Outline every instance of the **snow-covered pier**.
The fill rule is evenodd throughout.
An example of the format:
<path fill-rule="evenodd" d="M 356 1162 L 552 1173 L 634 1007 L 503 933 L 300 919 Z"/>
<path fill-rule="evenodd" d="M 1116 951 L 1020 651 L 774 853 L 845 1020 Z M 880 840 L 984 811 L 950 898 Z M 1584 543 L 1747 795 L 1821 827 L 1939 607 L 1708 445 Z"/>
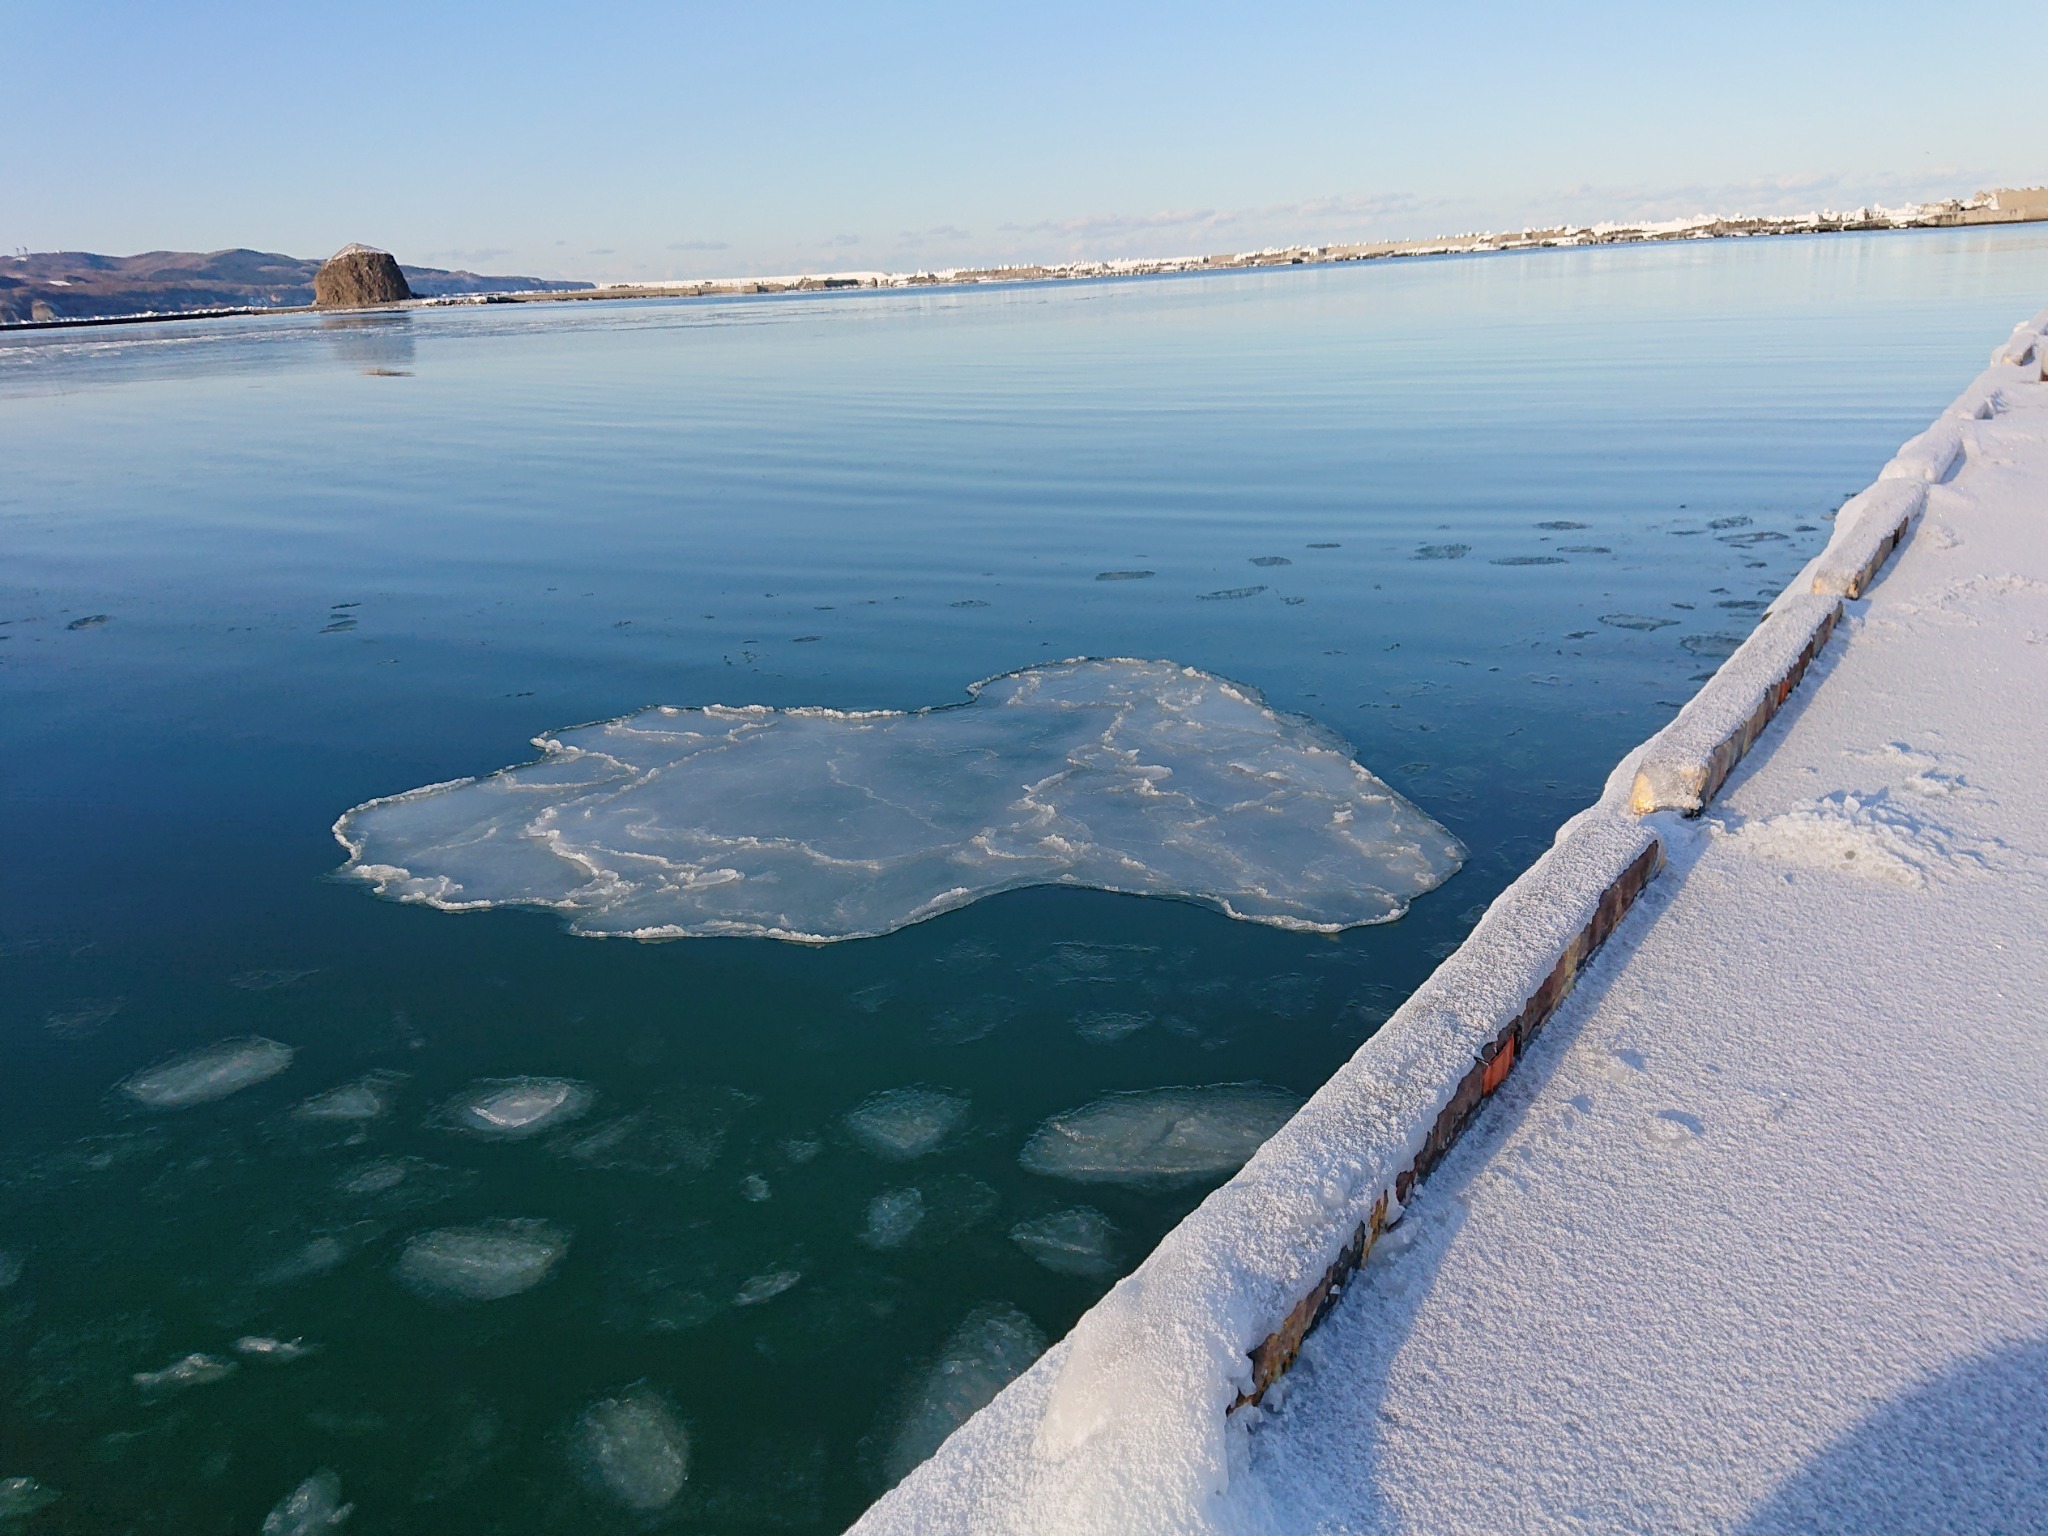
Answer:
<path fill-rule="evenodd" d="M 1707 1531 L 2048 1530 L 2048 782 L 2048 400 L 2046 311 L 1999 346 L 1988 371 L 1838 516 L 1835 536 L 1678 720 L 1618 766 L 1605 793 L 1491 909 L 1466 944 L 1300 1113 L 1060 1342 L 862 1520 L 860 1532 Z"/>

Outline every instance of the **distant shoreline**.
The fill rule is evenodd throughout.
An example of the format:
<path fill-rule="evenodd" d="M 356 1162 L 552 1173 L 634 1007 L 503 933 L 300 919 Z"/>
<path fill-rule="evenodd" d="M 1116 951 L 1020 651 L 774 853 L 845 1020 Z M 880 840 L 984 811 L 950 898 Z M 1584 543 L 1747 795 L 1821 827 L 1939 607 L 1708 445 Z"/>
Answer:
<path fill-rule="evenodd" d="M 487 304 L 523 304 L 874 291 L 1222 272 L 1289 266 L 1325 266 L 1417 256 L 1459 255 L 1818 234 L 1889 232 L 2048 223 L 2048 188 L 1983 192 L 1972 198 L 1894 209 L 1869 209 L 1786 218 L 1702 218 L 1651 223 L 1568 226 L 1410 240 L 1280 247 L 1211 256 L 959 268 L 903 273 L 874 272 L 601 284 L 587 288 L 434 296 L 363 310 L 321 310 L 311 306 L 240 306 L 0 323 L 0 334 L 262 315 L 354 314 Z"/>

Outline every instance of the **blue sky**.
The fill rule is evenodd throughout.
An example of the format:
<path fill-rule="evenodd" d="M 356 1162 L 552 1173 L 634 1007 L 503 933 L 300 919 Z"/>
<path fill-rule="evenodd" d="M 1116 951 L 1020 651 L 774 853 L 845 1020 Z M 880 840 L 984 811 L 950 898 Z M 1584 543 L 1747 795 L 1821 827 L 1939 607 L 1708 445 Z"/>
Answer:
<path fill-rule="evenodd" d="M 1600 217 L 1849 206 L 2048 180 L 2048 120 L 2040 86 L 2048 8 L 1869 4 L 1551 5 L 1432 3 L 1269 6 L 1190 4 L 786 4 L 781 6 L 452 4 L 30 3 L 0 0 L 11 177 L 0 197 L 0 247 L 113 251 L 243 245 L 310 256 L 365 239 L 414 262 L 543 275 L 634 278 L 939 266 L 979 261 L 1215 252 L 1289 241 L 1412 235 Z"/>

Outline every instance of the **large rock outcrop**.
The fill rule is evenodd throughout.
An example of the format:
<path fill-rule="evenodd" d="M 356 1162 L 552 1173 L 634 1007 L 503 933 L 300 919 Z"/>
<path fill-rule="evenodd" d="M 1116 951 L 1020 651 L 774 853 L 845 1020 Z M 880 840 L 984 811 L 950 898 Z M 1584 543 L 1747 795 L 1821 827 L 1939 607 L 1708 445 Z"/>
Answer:
<path fill-rule="evenodd" d="M 356 308 L 388 304 L 413 298 L 411 288 L 392 254 L 361 244 L 352 244 L 339 251 L 319 268 L 314 278 L 314 300 L 317 308 Z"/>

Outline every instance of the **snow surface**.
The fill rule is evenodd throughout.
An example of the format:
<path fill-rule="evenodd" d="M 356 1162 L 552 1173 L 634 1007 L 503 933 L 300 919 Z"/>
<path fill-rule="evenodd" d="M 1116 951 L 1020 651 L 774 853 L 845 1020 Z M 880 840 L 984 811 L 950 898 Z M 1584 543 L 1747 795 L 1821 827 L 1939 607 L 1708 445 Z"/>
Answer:
<path fill-rule="evenodd" d="M 1696 813 L 1712 790 L 1710 762 L 1722 744 L 1743 732 L 1822 631 L 1835 622 L 1841 606 L 1836 598 L 1795 590 L 1775 599 L 1764 618 L 1680 714 L 1642 750 L 1630 799 L 1633 810 L 1673 809 Z"/>
<path fill-rule="evenodd" d="M 1343 742 L 1308 721 L 1270 711 L 1253 690 L 1172 662 L 1078 660 L 1038 667 L 972 685 L 970 704 L 905 713 L 754 707 L 660 708 L 538 739 L 539 762 L 367 803 L 344 814 L 334 831 L 352 855 L 343 871 L 389 896 L 452 910 L 523 904 L 560 910 L 576 933 L 653 938 L 724 933 L 822 941 L 884 933 L 999 891 L 1047 883 L 1201 899 L 1245 920 L 1324 932 L 1391 920 L 1459 867 L 1464 850 L 1446 830 L 1355 762 Z"/>
<path fill-rule="evenodd" d="M 1917 438 L 1885 475 L 1925 487 L 1925 509 L 1906 542 L 1720 795 L 1698 819 L 1625 810 L 1642 748 L 1617 767 L 1604 796 L 1486 916 L 1472 938 L 1300 1113 L 1063 1339 L 855 1527 L 878 1532 L 2048 1531 L 2048 834 L 2048 517 L 2048 390 L 2034 369 L 2001 363 L 1972 388 L 2000 409 L 1948 418 L 1953 451 Z M 1225 1417 L 1255 1344 L 1309 1289 L 1487 1037 L 1541 978 L 1602 882 L 1655 834 L 1670 861 L 1486 1110 L 1423 1186 L 1274 1391 Z"/>
<path fill-rule="evenodd" d="M 1923 512 L 1926 501 L 1925 485 L 1905 480 L 1885 480 L 1852 498 L 1837 512 L 1835 534 L 1822 554 L 1807 569 L 1811 592 L 1818 596 L 1860 597 L 1895 537 L 1903 535 L 1903 525 Z"/>

